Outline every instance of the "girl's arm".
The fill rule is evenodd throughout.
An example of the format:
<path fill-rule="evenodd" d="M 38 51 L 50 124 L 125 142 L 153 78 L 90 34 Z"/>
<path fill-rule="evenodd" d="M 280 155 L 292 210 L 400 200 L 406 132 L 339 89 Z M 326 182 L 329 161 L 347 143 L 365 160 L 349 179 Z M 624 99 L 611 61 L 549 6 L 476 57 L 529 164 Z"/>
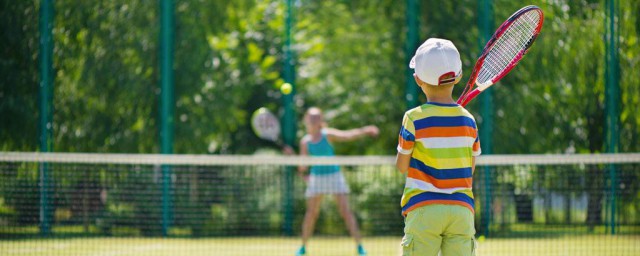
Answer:
<path fill-rule="evenodd" d="M 300 141 L 299 147 L 301 156 L 307 156 L 308 154 L 307 139 L 308 141 L 307 136 L 304 136 Z M 304 175 L 307 170 L 308 170 L 308 166 L 304 165 L 300 165 L 299 164 L 298 169 L 300 175 Z"/>
<path fill-rule="evenodd" d="M 376 137 L 379 133 L 379 129 L 374 125 L 368 125 L 370 126 L 365 126 L 358 128 L 347 130 L 343 130 L 332 128 L 325 128 L 326 133 L 327 137 L 330 141 L 335 141 L 339 142 L 344 141 L 350 141 L 366 136 Z"/>

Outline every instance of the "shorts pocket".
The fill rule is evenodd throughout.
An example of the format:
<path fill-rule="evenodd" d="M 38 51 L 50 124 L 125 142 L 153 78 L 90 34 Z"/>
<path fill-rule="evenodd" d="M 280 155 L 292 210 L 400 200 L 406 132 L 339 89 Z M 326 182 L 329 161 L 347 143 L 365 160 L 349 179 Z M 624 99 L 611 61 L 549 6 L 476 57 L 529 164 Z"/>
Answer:
<path fill-rule="evenodd" d="M 401 244 L 402 248 L 403 256 L 412 256 L 413 254 L 413 235 L 409 234 L 405 234 L 405 235 L 402 239 Z"/>
<path fill-rule="evenodd" d="M 474 238 L 476 237 L 472 238 L 472 242 L 471 244 L 472 246 L 471 255 L 474 256 L 476 255 L 476 252 L 478 247 L 478 243 L 476 239 Z"/>

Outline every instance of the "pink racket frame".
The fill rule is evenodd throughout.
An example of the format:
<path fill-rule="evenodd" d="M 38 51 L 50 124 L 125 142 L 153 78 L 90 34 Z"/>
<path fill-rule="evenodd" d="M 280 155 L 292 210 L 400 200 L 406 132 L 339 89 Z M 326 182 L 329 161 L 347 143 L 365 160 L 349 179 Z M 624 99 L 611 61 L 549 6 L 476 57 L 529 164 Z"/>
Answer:
<path fill-rule="evenodd" d="M 484 47 L 481 55 L 478 59 L 475 65 L 464 91 L 463 92 L 457 102 L 460 105 L 465 106 L 481 92 L 497 82 L 510 72 L 515 67 L 528 51 L 540 32 L 543 24 L 544 18 L 543 13 L 539 7 L 532 5 L 524 7 L 513 14 L 499 27 Z M 507 67 L 488 83 L 478 87 L 468 92 L 467 92 L 476 82 L 477 77 L 486 57 L 497 41 L 514 22 L 516 20 L 524 14 L 531 11 L 537 11 L 540 15 L 540 21 L 536 28 L 532 39 L 528 43 L 514 58 Z"/>

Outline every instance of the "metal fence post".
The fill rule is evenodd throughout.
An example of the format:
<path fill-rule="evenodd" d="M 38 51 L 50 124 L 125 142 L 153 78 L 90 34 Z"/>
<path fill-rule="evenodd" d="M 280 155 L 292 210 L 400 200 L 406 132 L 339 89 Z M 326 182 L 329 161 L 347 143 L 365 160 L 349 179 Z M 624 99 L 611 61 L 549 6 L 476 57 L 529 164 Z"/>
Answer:
<path fill-rule="evenodd" d="M 40 35 L 40 86 L 39 98 L 40 114 L 39 130 L 40 152 L 49 152 L 52 150 L 53 116 L 53 70 L 52 66 L 53 46 L 52 34 L 54 10 L 52 0 L 40 0 L 40 21 L 39 25 Z M 40 206 L 40 234 L 45 235 L 50 234 L 50 222 L 51 212 L 49 198 L 50 188 L 50 176 L 48 163 L 40 163 L 39 170 Z"/>
<path fill-rule="evenodd" d="M 406 25 L 407 27 L 405 51 L 406 58 L 406 68 L 405 79 L 406 83 L 405 90 L 405 98 L 407 109 L 413 108 L 419 105 L 418 100 L 418 87 L 415 83 L 413 75 L 414 73 L 412 69 L 407 66 L 413 56 L 419 42 L 418 35 L 419 22 L 418 11 L 419 5 L 417 0 L 406 0 Z"/>
<path fill-rule="evenodd" d="M 160 107 L 160 141 L 162 154 L 172 154 L 173 152 L 174 98 L 173 56 L 174 24 L 174 5 L 173 0 L 161 0 L 160 13 L 160 64 L 161 84 Z M 171 166 L 162 166 L 162 235 L 167 237 L 169 228 L 171 224 L 172 201 L 171 180 Z"/>
<path fill-rule="evenodd" d="M 606 41 L 605 96 L 606 122 L 606 153 L 618 153 L 619 128 L 619 103 L 620 93 L 618 79 L 619 66 L 618 57 L 618 39 L 616 23 L 618 16 L 618 12 L 619 4 L 618 0 L 610 0 L 606 1 L 608 16 L 605 22 Z M 616 216 L 617 172 L 615 164 L 608 164 L 610 185 L 610 224 L 611 234 L 615 234 Z"/>
<path fill-rule="evenodd" d="M 295 143 L 296 134 L 295 107 L 293 103 L 294 96 L 296 92 L 295 79 L 295 52 L 291 49 L 293 42 L 292 33 L 294 21 L 294 11 L 293 0 L 286 0 L 285 35 L 283 72 L 284 80 L 292 86 L 291 93 L 282 95 L 282 104 L 284 111 L 282 118 L 283 133 L 282 131 L 283 140 L 285 144 L 293 147 Z M 283 231 L 285 235 L 293 235 L 293 209 L 294 205 L 293 190 L 294 167 L 288 166 L 285 169 L 283 195 L 283 208 L 284 216 Z"/>

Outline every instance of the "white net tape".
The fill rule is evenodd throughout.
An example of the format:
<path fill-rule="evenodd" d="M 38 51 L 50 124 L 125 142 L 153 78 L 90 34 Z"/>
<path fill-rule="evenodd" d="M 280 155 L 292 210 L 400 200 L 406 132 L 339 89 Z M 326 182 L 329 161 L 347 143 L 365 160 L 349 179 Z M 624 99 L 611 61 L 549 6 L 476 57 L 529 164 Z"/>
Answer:
<path fill-rule="evenodd" d="M 151 165 L 234 166 L 269 165 L 286 165 L 290 166 L 301 165 L 337 165 L 354 166 L 377 165 L 394 165 L 396 156 L 349 156 L 315 157 L 269 155 L 173 155 L 151 154 L 108 154 L 86 153 L 48 153 L 26 152 L 0 152 L 0 162 L 37 162 L 60 163 L 95 164 L 128 164 Z M 584 164 L 609 164 L 640 163 L 640 153 L 620 153 L 618 154 L 566 154 L 546 155 L 542 154 L 534 155 L 485 155 L 477 158 L 477 166 L 529 165 L 561 165 Z"/>

